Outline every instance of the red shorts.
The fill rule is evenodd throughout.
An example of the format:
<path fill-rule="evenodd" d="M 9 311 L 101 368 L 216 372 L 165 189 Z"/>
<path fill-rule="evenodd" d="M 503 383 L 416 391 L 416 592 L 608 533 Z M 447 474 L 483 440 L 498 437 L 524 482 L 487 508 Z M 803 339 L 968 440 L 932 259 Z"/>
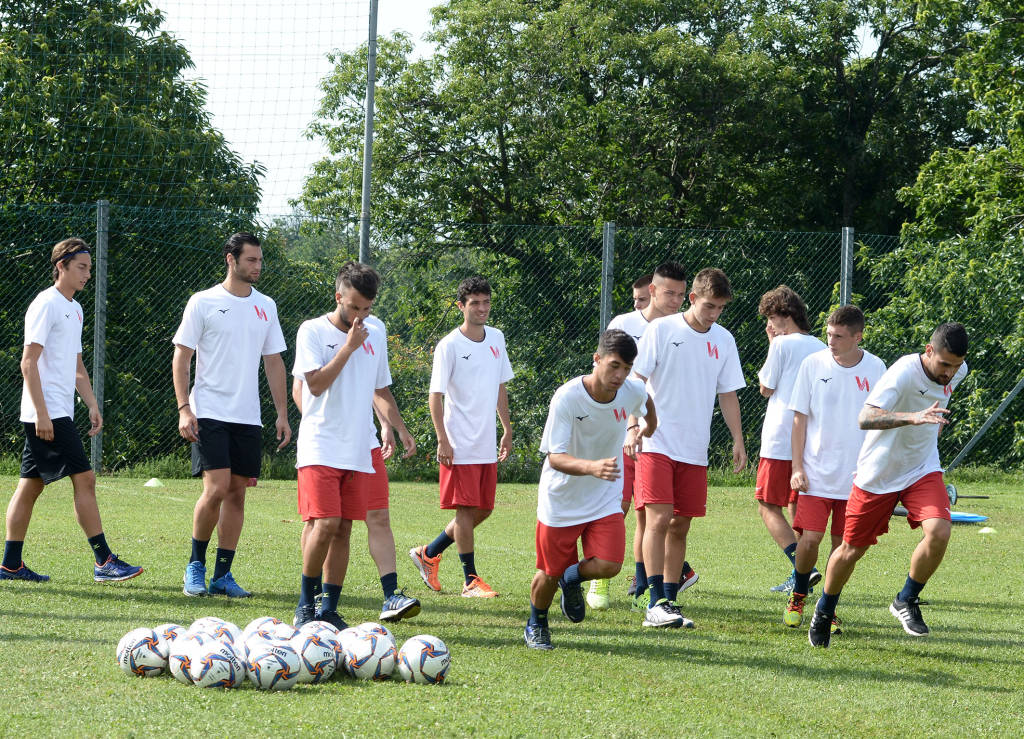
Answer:
<path fill-rule="evenodd" d="M 846 518 L 847 501 L 804 494 L 799 496 L 796 511 L 792 525 L 793 529 L 799 533 L 806 531 L 819 532 L 824 533 L 831 514 L 831 524 L 830 535 L 835 536 L 843 536 Z"/>
<path fill-rule="evenodd" d="M 558 577 L 564 573 L 565 569 L 579 561 L 577 546 L 577 541 L 582 540 L 584 558 L 594 557 L 619 564 L 623 563 L 625 548 L 625 528 L 623 515 L 618 512 L 590 522 L 566 527 L 550 527 L 538 521 L 536 525 L 536 567 L 549 576 Z"/>
<path fill-rule="evenodd" d="M 372 474 L 355 472 L 355 482 L 362 489 L 367 511 L 389 509 L 389 481 L 380 446 L 371 450 L 372 463 L 374 471 Z"/>
<path fill-rule="evenodd" d="M 790 483 L 792 471 L 792 460 L 783 460 L 761 457 L 758 466 L 755 486 L 755 496 L 756 500 L 772 505 L 784 507 L 798 500 L 798 491 L 791 489 Z"/>
<path fill-rule="evenodd" d="M 623 457 L 623 478 L 622 501 L 627 504 L 633 499 L 634 493 L 635 467 L 635 463 L 632 458 L 624 454 Z"/>
<path fill-rule="evenodd" d="M 484 510 L 493 510 L 495 504 L 497 463 L 473 464 L 439 465 L 440 495 L 440 509 L 453 509 L 460 506 L 474 507 Z"/>
<path fill-rule="evenodd" d="M 637 510 L 643 508 L 648 504 L 672 504 L 674 516 L 694 517 L 704 517 L 706 513 L 707 491 L 707 467 L 676 461 L 663 454 L 648 452 L 640 452 L 636 468 L 636 499 L 634 505 Z"/>
<path fill-rule="evenodd" d="M 932 518 L 939 518 L 950 522 L 949 500 L 941 472 L 937 471 L 924 476 L 902 491 L 884 494 L 876 494 L 865 492 L 854 484 L 847 508 L 844 541 L 851 546 L 864 547 L 877 543 L 878 537 L 888 531 L 888 522 L 897 503 L 902 503 L 908 511 L 907 521 L 912 529 L 920 526 L 922 521 Z"/>
<path fill-rule="evenodd" d="M 327 518 L 341 518 L 351 520 L 365 520 L 366 506 L 363 488 L 355 479 L 356 473 L 350 470 L 343 470 L 323 465 L 311 465 L 298 468 L 298 511 L 303 521 Z"/>

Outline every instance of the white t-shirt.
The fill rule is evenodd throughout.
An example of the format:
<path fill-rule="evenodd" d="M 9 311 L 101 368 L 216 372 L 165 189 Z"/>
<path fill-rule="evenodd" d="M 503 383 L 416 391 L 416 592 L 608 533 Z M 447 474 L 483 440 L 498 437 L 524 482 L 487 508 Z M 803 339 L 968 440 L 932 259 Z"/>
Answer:
<path fill-rule="evenodd" d="M 38 344 L 43 347 L 37 366 L 48 416 L 52 419 L 74 416 L 74 397 L 78 357 L 82 350 L 81 338 L 83 322 L 83 311 L 81 305 L 74 299 L 69 300 L 60 293 L 54 285 L 37 295 L 28 308 L 25 318 L 25 332 L 24 345 Z M 27 385 L 23 380 L 20 415 L 21 422 L 34 423 L 39 419 L 28 392 Z"/>
<path fill-rule="evenodd" d="M 789 409 L 807 415 L 806 433 L 803 455 L 804 469 L 809 485 L 805 494 L 840 500 L 848 500 L 857 464 L 857 458 L 866 432 L 860 429 L 857 418 L 870 392 L 886 370 L 883 360 L 865 350 L 860 361 L 852 367 L 844 367 L 836 362 L 828 348 L 808 356 L 800 366 L 790 399 Z"/>
<path fill-rule="evenodd" d="M 298 331 L 293 375 L 302 378 L 302 394 L 303 411 L 298 434 L 296 468 L 318 465 L 373 474 L 370 448 L 367 442 L 368 424 L 372 423 L 372 402 L 375 389 L 388 386 L 390 378 L 383 348 L 387 337 L 374 323 L 365 323 L 368 335 L 361 348 L 353 352 L 338 375 L 327 389 L 318 396 L 311 394 L 304 374 L 324 367 L 347 342 L 347 332 L 340 331 L 325 315 L 303 322 Z"/>
<path fill-rule="evenodd" d="M 540 447 L 542 454 L 565 453 L 580 459 L 595 460 L 617 457 L 621 470 L 623 465 L 623 448 L 629 415 L 642 416 L 646 414 L 647 393 L 643 383 L 631 377 L 619 388 L 613 401 L 606 403 L 596 402 L 583 385 L 583 377 L 577 377 L 558 388 L 551 401 Z M 538 519 L 547 526 L 564 527 L 594 521 L 612 514 L 621 514 L 622 480 L 606 481 L 590 475 L 569 475 L 551 468 L 549 460 L 545 457 L 538 490 Z"/>
<path fill-rule="evenodd" d="M 898 428 L 868 431 L 857 461 L 856 485 L 866 492 L 884 494 L 902 491 L 927 474 L 941 470 L 937 445 L 939 425 L 935 424 L 902 426 Z M 926 409 L 936 402 L 943 408 L 947 407 L 950 395 L 968 372 L 966 362 L 959 368 L 949 385 L 943 386 L 932 381 L 925 373 L 919 353 L 901 357 L 887 370 L 866 399 L 866 404 L 894 412 L 916 412 Z"/>
<path fill-rule="evenodd" d="M 653 321 L 637 345 L 639 352 L 633 366 L 634 373 L 647 377 L 647 389 L 658 410 L 658 427 L 650 439 L 645 440 L 644 451 L 664 454 L 675 461 L 707 466 L 711 423 L 717 395 L 744 388 L 745 384 L 734 338 L 729 331 L 714 323 L 706 333 L 699 333 L 689 326 L 682 313 Z"/>
<path fill-rule="evenodd" d="M 181 322 L 171 342 L 196 351 L 196 365 L 194 383 L 188 399 L 196 417 L 250 425 L 261 425 L 258 374 L 261 357 L 283 352 L 287 348 L 279 323 L 275 301 L 252 288 L 247 297 L 236 297 L 219 284 L 209 289 L 193 294 L 188 301 Z"/>
<path fill-rule="evenodd" d="M 781 460 L 792 459 L 791 439 L 793 414 L 789 407 L 789 402 L 799 369 L 805 358 L 826 348 L 825 344 L 814 336 L 798 333 L 779 336 L 770 342 L 766 360 L 758 375 L 760 383 L 766 387 L 775 390 L 768 400 L 762 429 L 760 457 Z"/>
<path fill-rule="evenodd" d="M 617 329 L 622 330 L 631 336 L 638 342 L 652 322 L 647 320 L 644 316 L 642 310 L 635 310 L 631 312 L 615 316 L 609 323 L 606 329 Z"/>
<path fill-rule="evenodd" d="M 497 442 L 495 416 L 500 385 L 512 379 L 514 375 L 507 354 L 504 336 L 500 330 L 486 326 L 484 341 L 474 342 L 464 336 L 458 327 L 443 338 L 435 347 L 429 393 L 444 393 L 444 427 L 453 449 L 453 464 L 489 464 L 497 461 Z"/>
<path fill-rule="evenodd" d="M 389 366 L 387 334 L 385 324 L 375 316 L 371 315 L 364 320 L 364 324 L 375 326 L 384 335 L 384 339 L 381 345 L 383 370 L 386 374 L 386 384 L 378 387 L 390 386 L 392 383 Z M 380 448 L 381 444 L 376 426 L 374 420 L 374 414 L 371 406 L 368 435 L 370 442 L 370 449 Z"/>

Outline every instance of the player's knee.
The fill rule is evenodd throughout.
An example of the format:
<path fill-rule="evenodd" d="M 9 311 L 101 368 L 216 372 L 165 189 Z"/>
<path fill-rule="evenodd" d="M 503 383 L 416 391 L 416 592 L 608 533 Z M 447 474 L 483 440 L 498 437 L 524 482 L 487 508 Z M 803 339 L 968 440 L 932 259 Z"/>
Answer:
<path fill-rule="evenodd" d="M 72 476 L 72 483 L 75 496 L 86 495 L 95 495 L 95 474 L 91 469 Z"/>
<path fill-rule="evenodd" d="M 492 510 L 490 509 L 476 509 L 474 519 L 475 517 L 475 525 L 478 525 L 491 516 Z"/>
<path fill-rule="evenodd" d="M 925 538 L 933 545 L 945 547 L 951 537 L 951 523 L 940 519 L 931 521 L 932 525 L 925 527 Z"/>
<path fill-rule="evenodd" d="M 385 529 L 390 528 L 390 523 L 389 510 L 385 508 L 376 510 L 367 511 L 366 518 L 366 527 L 371 530 Z"/>

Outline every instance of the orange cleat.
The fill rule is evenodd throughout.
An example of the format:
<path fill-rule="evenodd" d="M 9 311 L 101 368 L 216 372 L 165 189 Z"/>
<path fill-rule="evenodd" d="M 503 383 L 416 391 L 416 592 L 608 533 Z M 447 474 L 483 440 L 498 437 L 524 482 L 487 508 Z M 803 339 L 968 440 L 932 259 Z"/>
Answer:
<path fill-rule="evenodd" d="M 431 589 L 438 592 L 442 591 L 438 575 L 440 562 L 442 555 L 440 554 L 432 558 L 426 555 L 426 546 L 424 545 L 419 547 L 415 547 L 409 550 L 409 554 L 426 585 Z"/>
<path fill-rule="evenodd" d="M 462 592 L 462 597 L 494 598 L 498 596 L 498 593 L 494 591 L 491 587 L 478 576 L 474 575 L 469 583 L 464 585 Z"/>

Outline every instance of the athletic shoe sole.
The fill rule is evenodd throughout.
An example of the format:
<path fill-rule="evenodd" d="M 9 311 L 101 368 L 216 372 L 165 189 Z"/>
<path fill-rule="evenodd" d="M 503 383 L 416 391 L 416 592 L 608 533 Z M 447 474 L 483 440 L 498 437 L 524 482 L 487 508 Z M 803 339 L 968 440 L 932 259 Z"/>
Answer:
<path fill-rule="evenodd" d="M 119 582 L 128 580 L 141 575 L 145 570 L 141 568 L 136 572 L 122 577 L 94 576 L 94 582 Z"/>
<path fill-rule="evenodd" d="M 186 596 L 191 597 L 204 597 L 209 596 L 205 588 L 199 592 L 191 592 L 183 587 L 183 592 Z"/>
<path fill-rule="evenodd" d="M 380 615 L 380 620 L 387 622 L 395 622 L 407 618 L 412 618 L 419 614 L 422 606 L 418 603 L 412 603 L 401 609 L 395 610 L 382 611 Z"/>
<path fill-rule="evenodd" d="M 915 637 L 928 637 L 929 631 L 921 633 L 916 632 L 910 629 L 898 610 L 891 603 L 889 607 L 890 612 L 898 621 L 908 635 Z"/>
<path fill-rule="evenodd" d="M 680 593 L 684 591 L 690 587 L 696 584 L 699 580 L 699 574 L 695 572 L 693 577 L 683 581 L 680 585 L 678 591 Z"/>
<path fill-rule="evenodd" d="M 816 586 L 822 579 L 822 575 L 820 571 L 815 570 L 810 574 L 809 579 L 809 586 L 812 587 Z"/>

